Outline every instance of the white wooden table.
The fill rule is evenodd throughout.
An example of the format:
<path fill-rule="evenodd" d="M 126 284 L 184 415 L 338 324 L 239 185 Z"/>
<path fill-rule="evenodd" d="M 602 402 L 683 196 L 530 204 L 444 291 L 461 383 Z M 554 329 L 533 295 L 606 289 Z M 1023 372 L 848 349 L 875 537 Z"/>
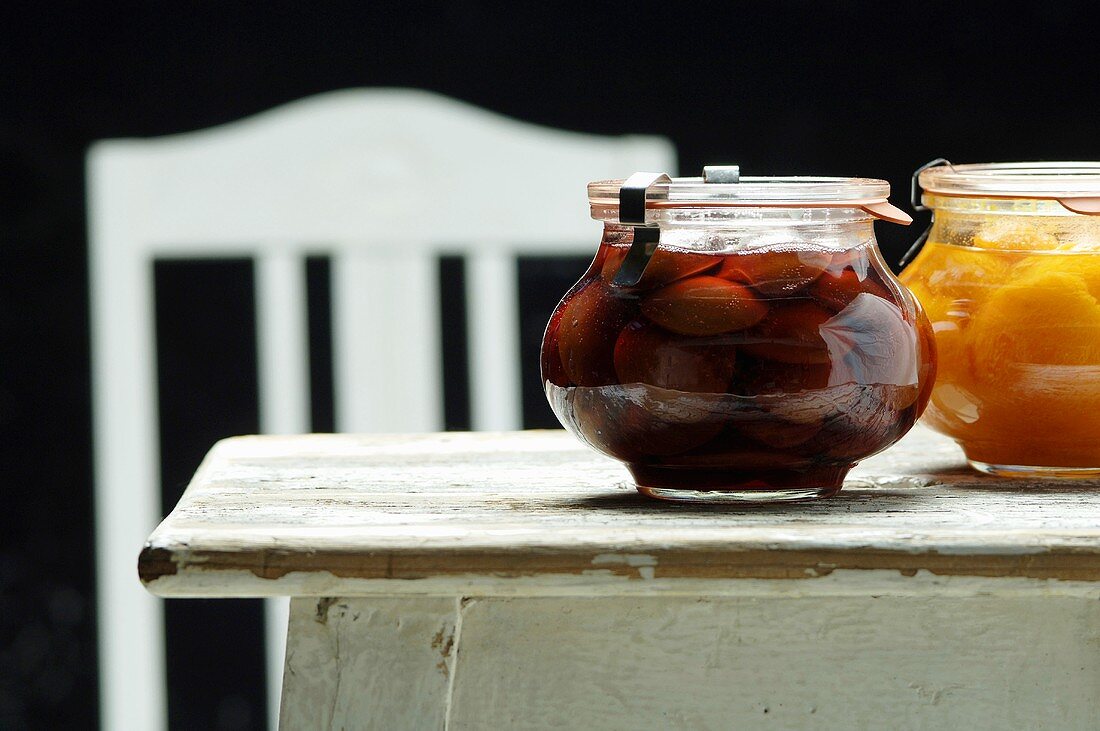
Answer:
<path fill-rule="evenodd" d="M 695 729 L 1098 729 L 1100 721 L 1100 483 L 1006 482 L 970 473 L 955 445 L 919 427 L 897 447 L 857 467 L 841 495 L 823 502 L 752 508 L 680 506 L 651 502 L 634 493 L 624 469 L 557 432 L 359 436 L 242 437 L 221 442 L 212 450 L 174 512 L 154 531 L 140 557 L 140 577 L 154 594 L 166 597 L 292 597 L 280 725 L 289 729 Z"/>

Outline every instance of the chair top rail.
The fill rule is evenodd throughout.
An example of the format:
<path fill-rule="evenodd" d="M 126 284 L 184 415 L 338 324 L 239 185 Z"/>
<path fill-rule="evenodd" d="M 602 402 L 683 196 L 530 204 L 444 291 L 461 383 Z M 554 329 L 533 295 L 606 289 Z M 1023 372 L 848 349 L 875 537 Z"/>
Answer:
<path fill-rule="evenodd" d="M 105 140 L 95 144 L 89 152 L 89 179 L 100 195 L 123 202 L 127 231 L 133 241 L 189 242 L 193 246 L 271 239 L 341 242 L 372 232 L 365 245 L 384 250 L 403 240 L 440 240 L 440 231 L 459 246 L 465 241 L 592 241 L 595 224 L 588 219 L 585 184 L 591 179 L 627 174 L 640 165 L 667 167 L 676 159 L 670 143 L 662 138 L 636 135 L 613 137 L 557 130 L 517 120 L 430 92 L 404 89 L 350 89 L 312 96 L 220 127 L 154 138 Z"/>

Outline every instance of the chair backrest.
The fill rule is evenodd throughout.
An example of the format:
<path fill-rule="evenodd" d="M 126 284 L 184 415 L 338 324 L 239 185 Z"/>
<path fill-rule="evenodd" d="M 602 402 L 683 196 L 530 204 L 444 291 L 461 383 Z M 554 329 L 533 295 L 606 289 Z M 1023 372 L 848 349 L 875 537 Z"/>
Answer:
<path fill-rule="evenodd" d="M 134 556 L 160 514 L 152 264 L 158 257 L 251 257 L 255 260 L 261 429 L 272 434 L 309 431 L 309 377 L 304 262 L 311 253 L 331 255 L 336 424 L 341 431 L 424 431 L 442 428 L 437 259 L 442 253 L 466 256 L 472 423 L 476 429 L 508 429 L 520 426 L 516 255 L 591 253 L 596 240 L 583 195 L 586 181 L 647 169 L 675 171 L 675 151 L 665 139 L 639 136 L 602 137 L 524 124 L 429 92 L 393 89 L 356 89 L 318 95 L 221 127 L 158 138 L 100 141 L 89 150 L 87 170 L 91 283 L 100 680 L 103 729 L 159 729 L 166 724 L 162 605 L 142 591 L 133 573 Z M 284 629 L 277 606 L 269 616 L 269 695 L 277 703 Z"/>

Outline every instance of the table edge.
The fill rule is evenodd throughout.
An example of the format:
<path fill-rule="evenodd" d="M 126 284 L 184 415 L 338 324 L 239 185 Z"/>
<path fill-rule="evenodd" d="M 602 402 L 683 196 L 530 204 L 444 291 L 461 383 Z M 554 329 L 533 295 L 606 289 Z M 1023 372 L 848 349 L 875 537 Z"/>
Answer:
<path fill-rule="evenodd" d="M 587 577 L 612 580 L 693 579 L 718 580 L 747 579 L 810 579 L 823 577 L 839 570 L 871 571 L 888 570 L 910 577 L 922 571 L 939 576 L 1004 577 L 1100 582 L 1100 547 L 1060 546 L 1037 552 L 946 553 L 933 549 L 912 551 L 880 548 L 838 549 L 744 547 L 740 549 L 703 547 L 604 549 L 580 549 L 468 550 L 319 551 L 307 554 L 261 549 L 234 551 L 182 550 L 147 544 L 139 556 L 138 569 L 141 582 L 155 594 L 158 581 L 171 576 L 177 589 L 191 577 L 204 582 L 223 572 L 230 583 L 233 572 L 244 572 L 262 580 L 277 581 L 292 573 L 324 573 L 336 579 L 411 581 L 434 578 L 479 576 L 503 581 L 539 577 Z"/>

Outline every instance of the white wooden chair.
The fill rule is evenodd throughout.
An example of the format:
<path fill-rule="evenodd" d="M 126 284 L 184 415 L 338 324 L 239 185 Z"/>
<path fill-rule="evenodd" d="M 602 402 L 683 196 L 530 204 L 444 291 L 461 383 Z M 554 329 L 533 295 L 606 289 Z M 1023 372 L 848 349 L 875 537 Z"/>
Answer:
<path fill-rule="evenodd" d="M 162 604 L 142 590 L 133 566 L 143 540 L 160 516 L 152 264 L 158 257 L 186 258 L 249 257 L 255 258 L 261 429 L 269 433 L 308 432 L 308 337 L 304 296 L 304 257 L 318 253 L 331 255 L 336 417 L 340 431 L 430 431 L 442 426 L 440 347 L 431 335 L 438 331 L 437 255 L 461 253 L 467 262 L 472 420 L 476 429 L 510 429 L 520 427 L 516 255 L 593 253 L 599 229 L 588 219 L 584 183 L 644 169 L 675 171 L 674 148 L 660 137 L 595 137 L 521 123 L 432 93 L 393 89 L 356 90 L 321 94 L 218 128 L 158 138 L 100 141 L 88 153 L 89 232 L 92 310 L 99 661 L 103 728 L 154 731 L 167 724 Z M 285 639 L 285 603 L 268 604 L 269 718 L 276 719 Z"/>

